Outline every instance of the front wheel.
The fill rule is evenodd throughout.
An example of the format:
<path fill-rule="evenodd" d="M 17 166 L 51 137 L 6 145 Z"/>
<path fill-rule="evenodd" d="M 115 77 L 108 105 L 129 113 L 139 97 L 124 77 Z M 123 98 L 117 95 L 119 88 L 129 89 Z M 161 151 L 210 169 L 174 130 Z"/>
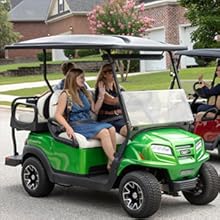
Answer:
<path fill-rule="evenodd" d="M 132 172 L 125 175 L 122 179 L 120 183 L 119 190 L 121 204 L 124 209 L 131 217 L 138 218 L 144 218 L 148 217 L 152 215 L 159 209 L 161 201 L 161 193 L 160 186 L 158 181 L 151 173 L 140 171 L 135 171 L 137 172 Z"/>
<path fill-rule="evenodd" d="M 53 189 L 54 188 L 54 184 L 50 182 L 44 168 L 41 163 L 38 159 L 34 157 L 30 157 L 24 161 L 22 169 L 22 183 L 24 188 L 28 193 L 30 195 L 34 197 L 40 197 L 48 195 Z"/>
<path fill-rule="evenodd" d="M 207 204 L 211 202 L 217 197 L 218 193 L 219 183 L 218 184 L 219 179 L 218 178 L 218 174 L 214 167 L 210 164 L 208 163 L 204 163 L 200 169 L 199 173 L 197 186 L 193 189 L 189 191 L 183 191 L 183 194 L 186 199 L 192 204 L 199 205 L 203 205 Z"/>

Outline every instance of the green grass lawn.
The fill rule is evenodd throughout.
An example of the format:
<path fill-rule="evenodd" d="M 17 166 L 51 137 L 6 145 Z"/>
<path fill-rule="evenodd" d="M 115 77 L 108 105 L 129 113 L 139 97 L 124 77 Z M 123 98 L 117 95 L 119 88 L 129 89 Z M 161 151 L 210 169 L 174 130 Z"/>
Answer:
<path fill-rule="evenodd" d="M 7 76 L 0 76 L 0 85 L 10 84 L 21 83 L 27 82 L 31 82 L 44 81 L 43 76 L 41 73 L 40 75 L 36 75 L 20 76 L 13 76 L 15 77 Z M 48 75 L 48 79 L 51 80 L 57 80 L 62 78 L 62 74 L 61 72 L 57 73 L 59 72 L 55 73 L 49 73 Z M 98 74 L 93 72 L 92 72 L 88 72 L 87 71 L 86 76 L 94 76 Z"/>
<path fill-rule="evenodd" d="M 164 89 L 168 89 L 170 84 L 171 78 L 168 71 L 160 72 L 156 73 L 133 76 L 129 76 L 127 82 L 119 83 L 127 90 L 149 90 Z M 204 78 L 208 79 L 212 79 L 215 68 L 213 67 L 208 67 L 206 68 L 195 68 L 185 69 L 180 72 L 181 83 L 183 88 L 185 89 L 186 93 L 192 93 L 192 86 L 199 74 L 204 73 Z M 12 91 L 2 92 L 2 94 L 21 96 L 41 94 L 48 89 L 45 85 L 44 87 L 34 88 L 23 89 Z M 42 76 L 38 76 L 33 76 L 23 77 L 8 77 L 3 81 L 6 83 L 1 82 L 0 84 L 7 84 L 10 78 L 10 83 L 15 82 L 13 83 L 24 82 L 29 82 L 38 81 L 42 80 Z M 61 73 L 55 73 L 53 74 L 49 74 L 49 79 L 60 79 Z M 95 81 L 88 81 L 88 84 L 94 89 Z M 94 75 L 96 73 L 90 73 L 85 76 Z M 120 82 L 120 78 L 119 81 Z"/>

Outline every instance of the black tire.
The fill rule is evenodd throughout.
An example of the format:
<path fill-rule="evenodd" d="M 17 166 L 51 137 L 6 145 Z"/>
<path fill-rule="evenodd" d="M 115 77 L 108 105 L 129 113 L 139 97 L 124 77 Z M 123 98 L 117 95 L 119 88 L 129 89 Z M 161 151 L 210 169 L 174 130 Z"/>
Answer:
<path fill-rule="evenodd" d="M 220 159 L 220 144 L 219 142 L 217 146 L 218 154 L 218 159 Z"/>
<path fill-rule="evenodd" d="M 44 168 L 41 163 L 37 158 L 31 157 L 29 158 L 28 158 L 24 161 L 22 169 L 22 183 L 24 188 L 28 193 L 30 195 L 34 197 L 41 197 L 46 196 L 52 191 L 54 187 L 54 183 L 51 183 L 49 180 Z"/>
<path fill-rule="evenodd" d="M 214 167 L 210 164 L 208 163 L 204 163 L 200 169 L 198 178 L 198 182 L 196 188 L 189 191 L 184 191 L 183 194 L 186 199 L 192 204 L 199 205 L 203 205 L 207 204 L 211 202 L 216 198 L 218 194 L 219 182 L 218 174 Z"/>
<path fill-rule="evenodd" d="M 125 175 L 122 179 L 119 186 L 120 201 L 123 208 L 131 217 L 138 218 L 145 218 L 151 216 L 159 209 L 161 201 L 161 192 L 159 183 L 155 177 L 150 173 L 141 171 L 134 171 L 136 172 L 131 172 Z"/>

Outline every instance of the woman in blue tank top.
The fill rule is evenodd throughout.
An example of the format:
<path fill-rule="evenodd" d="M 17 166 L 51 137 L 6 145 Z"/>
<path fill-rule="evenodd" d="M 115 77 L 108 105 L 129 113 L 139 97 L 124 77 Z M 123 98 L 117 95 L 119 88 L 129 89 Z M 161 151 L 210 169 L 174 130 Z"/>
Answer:
<path fill-rule="evenodd" d="M 100 86 L 99 98 L 95 104 L 94 102 L 91 93 L 86 90 L 84 86 L 85 79 L 84 74 L 82 70 L 77 68 L 72 68 L 74 69 L 70 69 L 66 76 L 64 90 L 59 97 L 58 104 L 55 116 L 56 120 L 62 125 L 63 125 L 69 137 L 75 139 L 75 132 L 79 133 L 89 139 L 92 138 L 99 139 L 106 154 L 108 158 L 108 163 L 107 168 L 110 169 L 111 164 L 114 159 L 114 155 L 116 147 L 116 135 L 115 128 L 111 124 L 102 122 L 98 122 L 93 119 L 92 118 L 90 113 L 91 111 L 97 114 L 102 104 L 104 97 L 105 92 L 105 88 Z M 67 118 L 64 117 L 67 108 Z"/>

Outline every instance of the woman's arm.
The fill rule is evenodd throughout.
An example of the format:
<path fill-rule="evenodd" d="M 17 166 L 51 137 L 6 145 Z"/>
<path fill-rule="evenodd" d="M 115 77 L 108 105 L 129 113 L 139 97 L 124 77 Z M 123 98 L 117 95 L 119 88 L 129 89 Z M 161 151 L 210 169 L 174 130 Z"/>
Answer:
<path fill-rule="evenodd" d="M 92 111 L 96 114 L 98 114 L 99 111 L 102 106 L 105 94 L 106 93 L 104 83 L 100 81 L 98 85 L 98 88 L 96 90 L 96 96 L 97 98 L 95 104 L 93 101 L 92 107 Z"/>
<path fill-rule="evenodd" d="M 115 105 L 119 104 L 119 100 L 118 97 L 115 97 L 107 93 L 104 95 L 104 100 L 102 101 L 106 104 L 111 105 Z"/>
<path fill-rule="evenodd" d="M 59 123 L 64 127 L 69 138 L 74 138 L 74 139 L 76 138 L 74 132 L 72 128 L 63 116 L 66 108 L 67 102 L 67 95 L 64 91 L 60 96 L 58 100 L 58 103 L 55 115 L 55 118 L 57 121 Z"/>

